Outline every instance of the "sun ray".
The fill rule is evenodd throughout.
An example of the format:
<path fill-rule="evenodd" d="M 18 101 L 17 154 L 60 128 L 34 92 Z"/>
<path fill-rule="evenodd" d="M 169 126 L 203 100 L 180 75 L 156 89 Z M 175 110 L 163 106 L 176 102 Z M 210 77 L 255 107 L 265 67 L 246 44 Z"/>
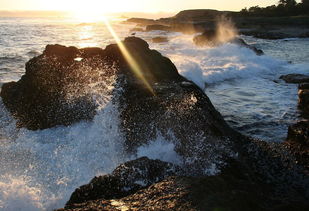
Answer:
<path fill-rule="evenodd" d="M 133 72 L 137 77 L 141 79 L 141 80 L 145 85 L 150 92 L 154 95 L 155 95 L 153 88 L 151 86 L 144 76 L 142 72 L 142 70 L 140 66 L 129 51 L 116 33 L 107 19 L 108 18 L 105 18 L 103 19 L 109 31 L 115 40 L 120 50 L 133 71 Z"/>

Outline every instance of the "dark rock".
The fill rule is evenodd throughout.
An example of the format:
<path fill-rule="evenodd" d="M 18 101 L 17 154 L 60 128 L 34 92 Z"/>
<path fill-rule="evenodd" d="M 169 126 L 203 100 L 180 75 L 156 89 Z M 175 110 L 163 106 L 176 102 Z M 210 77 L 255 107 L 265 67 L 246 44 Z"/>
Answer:
<path fill-rule="evenodd" d="M 246 175 L 243 168 L 235 163 L 233 167 L 225 169 L 220 175 L 205 177 L 195 177 L 175 176 L 169 177 L 164 180 L 154 184 L 147 188 L 138 191 L 131 195 L 126 196 L 122 198 L 115 198 L 111 200 L 107 200 L 103 198 L 91 200 L 82 203 L 72 204 L 61 210 L 107 210 L 119 210 L 120 207 L 129 210 L 214 210 L 219 208 L 223 210 L 288 210 L 292 208 L 295 210 L 305 210 L 309 208 L 309 201 L 301 200 L 302 197 L 290 199 L 282 198 L 277 198 L 276 194 L 273 194 L 273 187 L 263 182 L 252 179 L 252 175 Z"/>
<path fill-rule="evenodd" d="M 75 190 L 70 199 L 65 206 L 68 208 L 72 205 L 78 203 L 82 203 L 90 200 L 103 199 L 107 200 L 110 199 L 118 199 L 133 194 L 139 190 L 144 189 L 155 183 L 159 182 L 166 178 L 170 176 L 177 175 L 181 174 L 182 170 L 178 167 L 172 164 L 157 160 L 151 160 L 145 157 L 143 157 L 136 160 L 130 161 L 119 166 L 109 175 L 102 176 L 93 178 L 90 183 L 79 188 Z"/>
<path fill-rule="evenodd" d="M 309 82 L 309 77 L 308 75 L 298 74 L 287 74 L 289 75 L 284 75 L 280 76 L 280 79 L 284 80 L 287 83 L 305 83 Z"/>
<path fill-rule="evenodd" d="M 288 38 L 290 37 L 286 34 L 279 32 L 267 32 L 264 30 L 252 30 L 250 31 L 241 31 L 242 35 L 253 36 L 257 38 L 264 39 L 268 39 L 272 40 Z"/>
<path fill-rule="evenodd" d="M 298 95 L 299 98 L 298 103 L 300 109 L 301 109 L 303 117 L 307 118 L 308 120 L 309 116 L 309 83 L 302 83 L 304 84 L 300 84 L 298 88 L 299 88 Z"/>
<path fill-rule="evenodd" d="M 236 44 L 240 46 L 245 47 L 252 50 L 253 51 L 258 55 L 263 55 L 264 53 L 261 49 L 257 49 L 257 48 L 246 43 L 243 39 L 239 38 L 236 38 L 231 41 L 229 42 L 235 44 Z"/>
<path fill-rule="evenodd" d="M 142 32 L 146 31 L 142 28 L 136 27 L 132 29 L 130 29 L 130 32 Z"/>
<path fill-rule="evenodd" d="M 165 31 L 169 32 L 172 31 L 172 28 L 169 26 L 157 24 L 153 25 L 148 25 L 146 26 L 146 30 L 144 31 L 157 31 L 155 30 L 161 31 Z"/>
<path fill-rule="evenodd" d="M 94 48 L 78 49 L 74 47 L 68 47 L 57 45 L 48 45 L 43 54 L 30 60 L 26 65 L 26 74 L 22 77 L 20 81 L 4 84 L 1 91 L 1 96 L 5 105 L 18 121 L 17 123 L 19 127 L 25 127 L 32 130 L 49 128 L 58 125 L 68 125 L 81 120 L 91 120 L 95 114 L 97 106 L 92 98 L 93 96 L 93 88 L 89 85 L 102 81 L 106 81 L 117 73 L 130 75 L 136 77 L 117 45 L 113 45 L 107 46 L 105 50 L 98 48 Z M 135 37 L 130 37 L 125 39 L 124 44 L 139 64 L 144 78 L 150 83 L 154 83 L 160 80 L 183 80 L 170 60 L 162 56 L 158 52 L 150 50 L 147 42 Z M 96 87 L 103 92 L 106 87 Z"/>
<path fill-rule="evenodd" d="M 299 84 L 298 89 L 301 90 L 309 89 L 309 83 L 301 83 L 303 84 Z"/>
<path fill-rule="evenodd" d="M 152 42 L 157 43 L 164 43 L 168 42 L 168 38 L 164 37 L 154 37 L 153 39 L 152 37 Z"/>
<path fill-rule="evenodd" d="M 299 163 L 302 165 L 309 171 L 309 121 L 301 121 L 289 127 L 288 132 L 287 140 L 286 141 L 288 146 L 290 147 L 291 151 L 294 155 Z"/>
<path fill-rule="evenodd" d="M 215 46 L 219 44 L 217 40 L 216 41 L 217 35 L 216 30 L 212 29 L 207 29 L 209 30 L 206 30 L 200 35 L 195 36 L 193 39 L 194 43 L 199 46 Z"/>
<path fill-rule="evenodd" d="M 145 26 L 146 25 L 156 24 L 156 21 L 152 19 L 140 18 L 129 18 L 131 19 L 127 19 L 126 22 L 129 23 L 133 23 L 143 25 Z"/>
<path fill-rule="evenodd" d="M 309 121 L 301 121 L 296 124 L 289 127 L 288 131 L 288 135 L 287 140 L 290 142 L 294 142 L 299 144 L 305 146 L 305 145 L 309 147 Z"/>
<path fill-rule="evenodd" d="M 210 30 L 206 30 L 203 34 L 195 36 L 193 39 L 194 43 L 199 46 L 215 46 L 223 44 L 225 42 L 223 42 L 219 39 L 218 38 L 216 30 L 212 29 L 208 29 Z M 235 38 L 228 41 L 227 42 L 231 43 L 236 44 L 242 47 L 245 47 L 252 50 L 253 51 L 258 55 L 263 55 L 264 53 L 262 50 L 258 49 L 257 48 L 246 43 L 243 39 L 239 38 Z"/>

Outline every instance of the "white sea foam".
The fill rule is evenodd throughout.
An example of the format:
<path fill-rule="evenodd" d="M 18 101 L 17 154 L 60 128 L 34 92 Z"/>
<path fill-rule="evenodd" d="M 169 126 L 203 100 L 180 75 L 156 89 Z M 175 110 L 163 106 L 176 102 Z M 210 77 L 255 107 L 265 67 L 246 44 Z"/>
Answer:
<path fill-rule="evenodd" d="M 75 188 L 87 183 L 95 176 L 111 172 L 115 167 L 126 160 L 125 155 L 122 149 L 122 134 L 119 130 L 118 125 L 118 114 L 116 106 L 109 101 L 98 113 L 92 122 L 81 122 L 68 127 L 60 127 L 38 131 L 29 131 L 25 129 L 19 129 L 11 130 L 12 124 L 7 124 L 5 138 L 0 144 L 0 173 L 2 176 L 0 179 L 0 210 L 51 210 L 57 208 L 63 207 L 65 203 Z M 10 135 L 10 132 L 16 133 Z"/>
<path fill-rule="evenodd" d="M 172 142 L 165 139 L 162 135 L 158 134 L 157 138 L 154 140 L 149 142 L 149 144 L 141 146 L 137 149 L 137 153 L 136 155 L 137 157 L 141 157 L 145 156 L 151 159 L 158 159 L 164 161 L 169 162 L 180 165 L 182 161 L 181 155 L 180 157 L 175 150 L 175 146 Z"/>

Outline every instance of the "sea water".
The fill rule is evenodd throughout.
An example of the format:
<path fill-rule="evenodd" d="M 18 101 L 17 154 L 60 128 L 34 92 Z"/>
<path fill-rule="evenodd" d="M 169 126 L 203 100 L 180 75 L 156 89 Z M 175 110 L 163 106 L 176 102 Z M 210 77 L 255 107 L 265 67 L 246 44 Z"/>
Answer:
<path fill-rule="evenodd" d="M 30 131 L 26 129 L 15 127 L 15 121 L 6 109 L 0 99 L 0 210 L 51 210 L 62 207 L 69 198 L 74 189 L 89 182 L 94 176 L 109 173 L 118 165 L 128 160 L 143 156 L 175 163 L 179 163 L 181 159 L 174 150 L 174 145 L 169 142 L 159 135 L 155 140 L 149 140 L 149 145 L 141 146 L 137 151 L 137 155 L 128 155 L 122 150 L 123 136 L 119 128 L 119 115 L 116 103 L 110 103 L 108 94 L 103 94 L 104 99 L 93 121 L 76 123 L 68 127 L 61 126 L 40 131 Z M 214 48 L 204 47 L 196 47 L 192 41 L 193 35 L 184 35 L 180 33 L 168 33 L 156 31 L 149 33 L 139 32 L 135 35 L 148 41 L 151 48 L 155 49 L 171 59 L 182 75 L 193 81 L 204 90 L 215 106 L 232 127 L 247 135 L 269 141 L 281 142 L 285 139 L 288 125 L 300 119 L 297 109 L 297 86 L 278 80 L 280 75 L 290 73 L 309 73 L 309 43 L 309 39 L 262 40 L 249 37 L 243 37 L 248 43 L 264 50 L 265 56 L 258 56 L 248 49 L 232 44 L 225 44 Z M 115 41 L 103 23 L 81 23 L 71 19 L 51 18 L 0 18 L 0 85 L 9 81 L 18 81 L 25 71 L 24 67 L 26 62 L 31 58 L 40 54 L 47 44 L 58 44 L 81 47 L 103 47 Z M 113 22 L 112 26 L 117 34 L 121 39 L 131 34 L 130 29 L 135 26 Z M 169 39 L 168 43 L 155 44 L 150 41 L 155 36 L 165 36 Z"/>

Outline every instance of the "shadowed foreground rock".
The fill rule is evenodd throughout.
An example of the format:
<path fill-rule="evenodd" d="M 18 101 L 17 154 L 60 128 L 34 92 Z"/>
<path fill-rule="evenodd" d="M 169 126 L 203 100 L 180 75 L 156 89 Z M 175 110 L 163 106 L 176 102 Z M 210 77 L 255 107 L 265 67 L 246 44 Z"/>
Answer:
<path fill-rule="evenodd" d="M 217 176 L 199 177 L 175 176 L 168 176 L 176 172 L 169 171 L 165 178 L 161 176 L 154 185 L 143 187 L 134 191 L 128 192 L 120 198 L 117 194 L 119 190 L 115 191 L 113 198 L 108 195 L 100 195 L 92 196 L 93 193 L 97 193 L 98 190 L 104 193 L 115 189 L 113 183 L 103 179 L 112 177 L 116 173 L 98 178 L 93 179 L 90 184 L 81 187 L 74 192 L 71 198 L 74 197 L 76 203 L 70 200 L 64 209 L 60 209 L 57 211 L 64 210 L 70 211 L 85 210 L 210 210 L 291 210 L 306 210 L 309 206 L 306 202 L 301 200 L 301 198 L 293 198 L 286 200 L 278 199 L 276 195 L 269 194 L 273 189 L 272 185 L 267 184 L 262 181 L 257 180 L 251 175 L 246 174 L 243 168 L 236 163 L 231 163 L 230 167 L 223 170 L 221 174 Z M 143 162 L 146 161 L 155 164 L 168 166 L 172 164 L 164 164 L 163 162 L 147 160 L 142 158 Z M 127 167 L 126 172 L 134 171 L 133 165 Z M 119 173 L 125 169 L 121 166 L 116 169 Z M 140 162 L 140 159 L 136 161 L 131 161 L 129 163 Z M 139 175 L 135 180 L 133 177 L 133 181 L 139 180 Z M 148 171 L 138 170 L 143 173 Z M 126 180 L 130 181 L 132 177 Z M 164 168 L 160 173 L 165 171 Z M 88 200 L 85 200 L 85 195 Z"/>
<path fill-rule="evenodd" d="M 85 185 L 75 190 L 71 197 L 66 206 L 69 207 L 73 204 L 85 202 L 89 200 L 104 199 L 113 199 L 122 198 L 126 196 L 130 195 L 138 191 L 138 190 L 146 188 L 153 184 L 161 181 L 170 176 L 182 174 L 182 170 L 178 167 L 170 163 L 163 162 L 158 160 L 150 160 L 145 157 L 136 160 L 125 163 L 116 168 L 111 175 L 107 175 L 94 178 L 88 185 Z"/>

